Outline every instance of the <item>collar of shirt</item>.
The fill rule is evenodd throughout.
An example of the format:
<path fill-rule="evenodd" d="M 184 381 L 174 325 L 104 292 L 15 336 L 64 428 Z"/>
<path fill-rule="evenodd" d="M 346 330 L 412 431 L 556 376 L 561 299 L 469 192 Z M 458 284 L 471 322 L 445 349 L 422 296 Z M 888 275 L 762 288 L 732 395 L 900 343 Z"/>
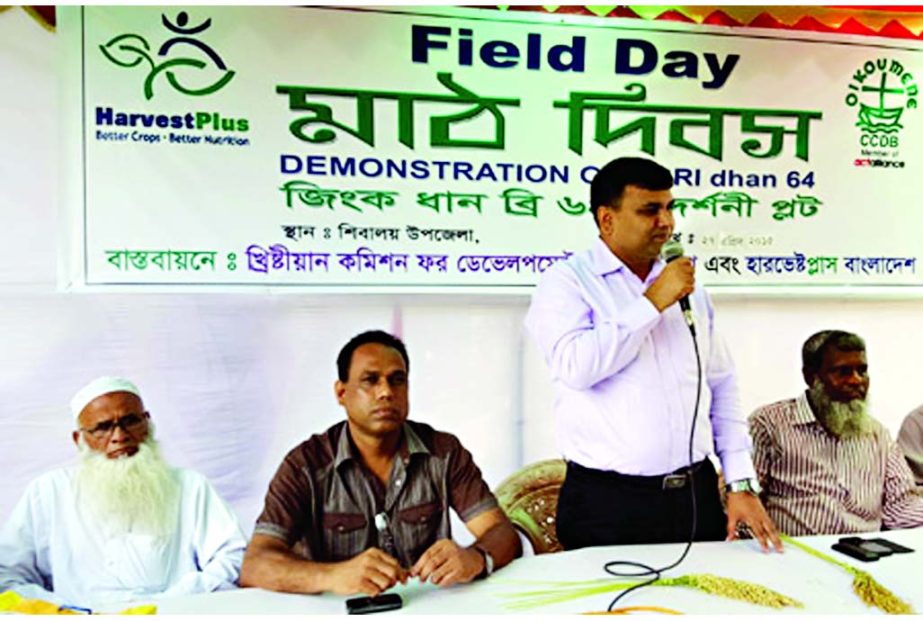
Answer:
<path fill-rule="evenodd" d="M 605 276 L 622 271 L 625 275 L 631 274 L 637 277 L 625 264 L 606 244 L 601 237 L 597 237 L 594 244 L 590 247 L 590 257 L 594 272 L 600 276 Z M 658 258 L 655 261 L 650 272 L 644 282 L 651 282 L 659 276 L 666 264 L 662 259 Z"/>
<path fill-rule="evenodd" d="M 796 398 L 794 414 L 792 421 L 792 425 L 819 425 L 819 424 L 807 399 L 807 393 L 803 392 Z"/>
<path fill-rule="evenodd" d="M 405 422 L 402 427 L 402 437 L 398 452 L 403 462 L 408 463 L 411 455 L 420 453 L 425 454 L 431 453 L 409 424 Z M 338 441 L 334 461 L 334 468 L 338 470 L 342 464 L 348 461 L 361 462 L 350 439 L 348 422 L 344 420 L 343 429 Z"/>

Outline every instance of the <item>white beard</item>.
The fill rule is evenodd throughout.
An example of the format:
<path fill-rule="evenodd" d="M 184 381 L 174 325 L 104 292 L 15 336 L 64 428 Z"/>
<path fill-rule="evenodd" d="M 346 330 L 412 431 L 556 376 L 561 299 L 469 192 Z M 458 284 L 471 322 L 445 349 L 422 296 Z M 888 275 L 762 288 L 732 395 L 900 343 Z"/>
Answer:
<path fill-rule="evenodd" d="M 92 450 L 84 443 L 82 435 L 79 440 L 80 464 L 76 477 L 77 505 L 89 513 L 109 535 L 134 533 L 158 536 L 169 536 L 176 531 L 178 514 L 179 484 L 171 468 L 162 458 L 152 431 L 133 456 L 124 455 L 111 460 L 103 453 Z"/>

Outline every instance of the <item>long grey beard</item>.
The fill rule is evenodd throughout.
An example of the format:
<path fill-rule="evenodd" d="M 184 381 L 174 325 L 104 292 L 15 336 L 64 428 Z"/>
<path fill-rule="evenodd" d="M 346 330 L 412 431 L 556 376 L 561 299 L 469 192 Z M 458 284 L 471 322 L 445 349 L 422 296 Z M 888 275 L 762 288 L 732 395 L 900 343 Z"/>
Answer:
<path fill-rule="evenodd" d="M 179 484 L 172 470 L 160 455 L 158 446 L 151 433 L 133 456 L 123 456 L 113 459 L 86 446 L 81 436 L 79 443 L 80 463 L 76 478 L 77 499 L 78 505 L 92 516 L 109 535 L 133 533 L 157 536 L 168 536 L 176 531 L 178 518 Z"/>
<path fill-rule="evenodd" d="M 808 391 L 809 398 L 814 410 L 815 415 L 828 431 L 839 438 L 851 438 L 871 433 L 874 428 L 874 423 L 867 411 L 867 399 L 856 399 L 846 402 L 834 401 L 827 394 L 819 379 L 815 379 Z"/>

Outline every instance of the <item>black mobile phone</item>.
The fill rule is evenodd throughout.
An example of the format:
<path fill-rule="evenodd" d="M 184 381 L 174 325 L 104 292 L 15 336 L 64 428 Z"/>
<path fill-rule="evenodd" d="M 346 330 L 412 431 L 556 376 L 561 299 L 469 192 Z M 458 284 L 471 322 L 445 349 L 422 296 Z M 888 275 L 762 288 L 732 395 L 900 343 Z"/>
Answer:
<path fill-rule="evenodd" d="M 872 551 L 865 549 L 856 543 L 848 542 L 839 542 L 832 545 L 832 549 L 862 561 L 867 562 L 877 561 L 880 557 L 880 555 Z"/>
<path fill-rule="evenodd" d="M 347 614 L 367 614 L 398 609 L 402 608 L 402 599 L 399 594 L 392 593 L 380 595 L 375 597 L 363 597 L 353 598 L 346 601 Z"/>
<path fill-rule="evenodd" d="M 882 545 L 877 542 L 870 540 L 865 540 L 860 537 L 852 536 L 840 538 L 838 542 L 842 544 L 857 546 L 868 552 L 876 553 L 880 557 L 889 556 L 895 552 L 890 548 Z"/>
<path fill-rule="evenodd" d="M 873 538 L 866 541 L 891 549 L 890 550 L 895 553 L 911 553 L 915 551 L 910 548 L 883 538 Z"/>

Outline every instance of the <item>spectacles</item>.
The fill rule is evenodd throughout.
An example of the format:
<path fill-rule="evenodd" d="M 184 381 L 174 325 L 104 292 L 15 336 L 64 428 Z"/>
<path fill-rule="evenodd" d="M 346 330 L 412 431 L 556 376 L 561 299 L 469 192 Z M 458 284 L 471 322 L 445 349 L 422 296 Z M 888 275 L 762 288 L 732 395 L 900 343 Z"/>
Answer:
<path fill-rule="evenodd" d="M 117 419 L 105 421 L 101 422 L 91 429 L 81 428 L 81 431 L 86 432 L 96 439 L 105 439 L 111 435 L 116 427 L 120 428 L 124 432 L 130 434 L 134 434 L 140 431 L 147 423 L 148 414 L 146 412 L 142 414 L 130 414 Z"/>

